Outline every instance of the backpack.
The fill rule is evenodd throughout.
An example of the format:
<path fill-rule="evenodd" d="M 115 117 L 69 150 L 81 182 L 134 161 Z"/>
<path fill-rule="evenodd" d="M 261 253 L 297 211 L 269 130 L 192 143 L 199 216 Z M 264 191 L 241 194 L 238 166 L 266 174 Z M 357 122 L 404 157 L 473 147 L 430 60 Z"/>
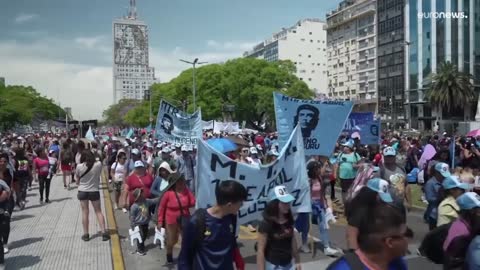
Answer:
<path fill-rule="evenodd" d="M 194 249 L 198 248 L 199 244 L 204 240 L 207 227 L 206 226 L 206 221 L 207 209 L 205 208 L 198 208 L 193 214 L 190 218 L 190 219 L 194 216 L 196 217 L 195 228 L 195 234 Z M 236 236 L 235 236 L 237 224 L 237 216 L 235 215 L 232 221 L 233 229 L 233 238 L 234 240 Z"/>
<path fill-rule="evenodd" d="M 345 255 L 339 258 L 332 263 L 328 266 L 327 270 L 331 270 L 336 268 L 334 267 L 343 259 L 345 260 L 350 267 L 351 270 L 363 270 L 366 268 L 365 267 L 356 253 L 352 251 L 353 252 L 349 252 L 345 253 Z"/>
<path fill-rule="evenodd" d="M 421 243 L 419 250 L 421 254 L 431 261 L 436 264 L 443 264 L 445 255 L 443 249 L 443 244 L 447 236 L 452 223 L 448 223 L 440 226 L 427 233 Z"/>

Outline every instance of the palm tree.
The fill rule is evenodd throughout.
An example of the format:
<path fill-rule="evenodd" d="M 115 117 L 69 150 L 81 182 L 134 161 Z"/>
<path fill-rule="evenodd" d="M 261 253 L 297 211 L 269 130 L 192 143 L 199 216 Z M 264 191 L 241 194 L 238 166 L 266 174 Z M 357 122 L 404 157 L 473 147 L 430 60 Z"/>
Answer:
<path fill-rule="evenodd" d="M 458 71 L 458 67 L 450 62 L 442 62 L 436 72 L 431 74 L 427 81 L 428 88 L 426 92 L 426 97 L 433 108 L 440 112 L 444 109 L 446 109 L 448 113 L 457 108 L 466 108 L 468 104 L 475 100 L 476 96 L 472 83 L 473 76 L 470 74 Z"/>

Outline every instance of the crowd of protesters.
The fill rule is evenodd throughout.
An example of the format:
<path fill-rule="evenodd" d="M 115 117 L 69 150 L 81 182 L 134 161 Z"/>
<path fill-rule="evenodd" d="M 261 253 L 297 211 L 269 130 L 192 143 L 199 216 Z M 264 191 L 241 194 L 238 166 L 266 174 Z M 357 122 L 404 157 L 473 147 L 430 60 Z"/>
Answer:
<path fill-rule="evenodd" d="M 379 145 L 368 146 L 346 136 L 340 137 L 333 155 L 307 157 L 306 162 L 312 207 L 312 213 L 293 213 L 289 205 L 293 200 L 285 186 L 277 186 L 272 190 L 261 220 L 248 225 L 251 231 L 257 231 L 257 269 L 301 269 L 299 252 L 310 253 L 314 247 L 308 244 L 311 223 L 318 225 L 322 250 L 325 255 L 339 258 L 327 268 L 329 269 L 373 269 L 408 269 L 403 256 L 413 251 L 408 250 L 408 242 L 415 232 L 408 228 L 408 212 L 416 205 L 423 203 L 425 225 L 430 231 L 417 252 L 447 269 L 480 269 L 480 236 L 480 198 L 476 193 L 480 175 L 480 141 L 475 138 L 449 136 L 445 133 L 425 138 L 386 134 Z M 131 139 L 120 139 L 112 135 L 90 142 L 47 133 L 22 137 L 15 134 L 5 135 L 2 140 L 2 152 L 0 156 L 0 220 L 2 245 L 0 263 L 8 249 L 10 222 L 15 206 L 20 211 L 26 207 L 26 195 L 33 183 L 39 182 L 40 203 L 49 203 L 55 195 L 50 193 L 51 179 L 61 171 L 64 188 L 70 190 L 72 185 L 77 185 L 84 231 L 82 240 L 89 241 L 89 201 L 93 208 L 103 233 L 102 240 L 109 239 L 100 205 L 99 185 L 103 167 L 107 166 L 110 190 L 114 193 L 114 208 L 129 215 L 132 232 L 138 227 L 142 241 L 137 241 L 136 250 L 137 255 L 146 255 L 145 243 L 150 226 L 155 226 L 164 239 L 167 265 L 177 263 L 180 269 L 242 269 L 245 264 L 236 243 L 237 212 L 246 198 L 246 188 L 236 181 L 222 181 L 215 191 L 217 204 L 207 209 L 190 210 L 195 206 L 196 176 L 196 146 L 161 142 L 146 134 L 137 134 Z M 275 134 L 237 135 L 205 133 L 205 139 L 224 137 L 233 140 L 238 147 L 225 155 L 234 160 L 254 166 L 267 165 L 279 157 L 281 151 Z M 347 218 L 346 237 L 347 249 L 336 248 L 330 240 L 329 225 L 339 214 Z M 182 235 L 180 254 L 174 254 L 174 247 Z M 422 197 L 413 197 L 413 188 L 422 190 Z M 300 233 L 300 243 L 295 239 L 295 229 Z"/>

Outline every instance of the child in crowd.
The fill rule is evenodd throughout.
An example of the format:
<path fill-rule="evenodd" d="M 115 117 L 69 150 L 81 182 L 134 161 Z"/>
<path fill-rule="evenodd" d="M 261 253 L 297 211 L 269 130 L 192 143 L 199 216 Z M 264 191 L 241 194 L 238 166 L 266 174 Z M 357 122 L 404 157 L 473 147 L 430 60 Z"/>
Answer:
<path fill-rule="evenodd" d="M 142 188 L 138 188 L 133 191 L 134 201 L 130 208 L 130 219 L 132 231 L 137 225 L 139 227 L 142 240 L 142 243 L 137 242 L 137 254 L 143 256 L 146 254 L 145 249 L 145 241 L 148 235 L 148 226 L 151 218 L 151 214 L 149 210 L 152 205 L 158 204 L 160 198 L 152 199 L 145 199 Z"/>

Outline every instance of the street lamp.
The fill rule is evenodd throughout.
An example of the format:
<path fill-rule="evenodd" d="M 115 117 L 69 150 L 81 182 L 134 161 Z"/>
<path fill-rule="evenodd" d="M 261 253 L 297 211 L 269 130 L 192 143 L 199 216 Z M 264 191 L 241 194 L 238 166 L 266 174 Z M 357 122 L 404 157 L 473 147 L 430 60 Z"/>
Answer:
<path fill-rule="evenodd" d="M 197 61 L 200 59 L 196 58 L 195 58 L 193 62 L 188 61 L 181 59 L 179 60 L 185 63 L 193 65 L 193 98 L 193 102 L 194 112 L 196 109 L 196 86 L 195 69 L 196 65 L 199 65 L 209 63 L 207 62 L 201 62 Z"/>

